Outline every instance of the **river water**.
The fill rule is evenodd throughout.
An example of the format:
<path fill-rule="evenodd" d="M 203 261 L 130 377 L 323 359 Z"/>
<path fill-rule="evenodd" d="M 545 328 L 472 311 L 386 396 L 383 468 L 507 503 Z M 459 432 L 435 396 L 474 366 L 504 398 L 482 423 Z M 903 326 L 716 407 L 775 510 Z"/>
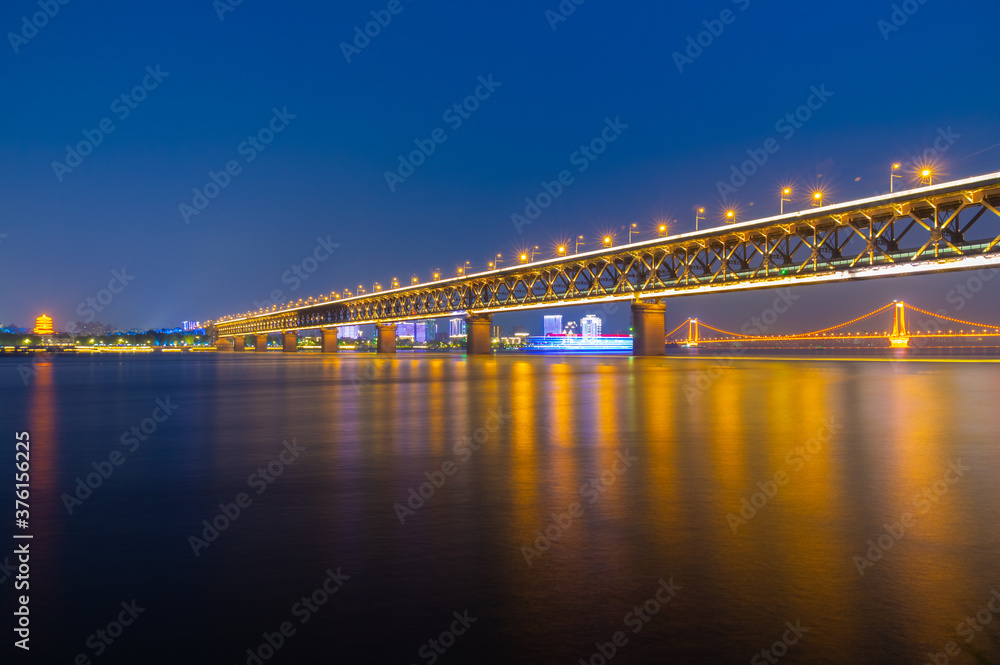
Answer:
<path fill-rule="evenodd" d="M 8 443 L 3 474 L 13 491 L 14 432 L 28 431 L 31 443 L 30 571 L 31 653 L 31 663 L 238 663 L 919 663 L 979 663 L 1000 661 L 1000 365 L 984 361 L 898 362 L 859 358 L 759 359 L 503 356 L 403 353 L 393 357 L 250 354 L 134 355 L 0 361 L 0 422 Z M 1 572 L 7 636 L 15 604 L 10 556 Z"/>

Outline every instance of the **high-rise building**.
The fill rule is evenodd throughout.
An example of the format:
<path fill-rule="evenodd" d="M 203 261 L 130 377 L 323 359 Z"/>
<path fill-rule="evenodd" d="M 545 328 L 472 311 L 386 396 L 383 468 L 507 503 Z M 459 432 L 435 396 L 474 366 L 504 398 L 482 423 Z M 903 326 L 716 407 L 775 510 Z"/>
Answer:
<path fill-rule="evenodd" d="M 601 336 L 601 330 L 602 322 L 599 316 L 593 315 L 588 315 L 580 320 L 581 337 L 586 338 L 595 338 Z"/>
<path fill-rule="evenodd" d="M 429 337 L 429 328 L 432 322 L 424 321 L 419 321 L 414 324 L 414 337 L 416 343 L 426 343 L 429 338 L 433 340 L 433 332 L 431 332 Z"/>
<path fill-rule="evenodd" d="M 356 339 L 360 338 L 360 327 L 357 325 L 348 325 L 338 327 L 338 338 Z"/>
<path fill-rule="evenodd" d="M 36 318 L 36 324 L 33 332 L 38 335 L 50 335 L 54 334 L 52 323 L 52 319 L 46 315 L 43 314 Z"/>
<path fill-rule="evenodd" d="M 553 335 L 558 335 L 563 333 L 562 319 L 562 315 L 546 315 L 544 318 L 544 336 Z"/>
<path fill-rule="evenodd" d="M 397 324 L 396 333 L 397 338 L 406 338 L 413 339 L 415 336 L 415 327 L 413 322 L 404 322 Z"/>
<path fill-rule="evenodd" d="M 466 337 L 466 323 L 464 318 L 453 318 L 449 320 L 449 335 L 451 338 L 460 337 Z"/>
<path fill-rule="evenodd" d="M 194 331 L 202 327 L 199 322 L 195 321 L 182 321 L 182 328 L 184 332 Z"/>

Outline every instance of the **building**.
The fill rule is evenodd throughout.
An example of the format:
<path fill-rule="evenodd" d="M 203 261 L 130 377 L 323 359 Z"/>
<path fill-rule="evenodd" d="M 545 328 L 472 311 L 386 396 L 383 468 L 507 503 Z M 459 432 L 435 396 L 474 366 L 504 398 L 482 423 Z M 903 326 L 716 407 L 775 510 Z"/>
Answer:
<path fill-rule="evenodd" d="M 503 337 L 503 326 L 496 325 L 492 327 L 492 335 L 491 335 L 493 339 L 498 339 Z"/>
<path fill-rule="evenodd" d="M 200 329 L 202 327 L 200 322 L 194 321 L 182 321 L 182 328 L 184 332 L 188 332 Z"/>
<path fill-rule="evenodd" d="M 348 325 L 338 327 L 338 335 L 340 338 L 357 339 L 361 337 L 360 328 L 358 325 Z"/>
<path fill-rule="evenodd" d="M 562 319 L 562 315 L 546 315 L 544 318 L 544 328 L 543 333 L 545 336 L 552 335 L 559 335 L 563 333 Z"/>
<path fill-rule="evenodd" d="M 581 319 L 580 324 L 581 336 L 584 338 L 596 338 L 601 336 L 601 330 L 602 322 L 599 316 L 593 315 L 588 315 Z"/>
<path fill-rule="evenodd" d="M 403 322 L 396 325 L 396 335 L 398 339 L 408 338 L 409 339 L 414 339 L 415 335 L 415 326 L 413 322 Z"/>
<path fill-rule="evenodd" d="M 449 338 L 466 337 L 466 323 L 464 318 L 454 318 L 449 320 Z"/>
<path fill-rule="evenodd" d="M 415 343 L 425 343 L 429 340 L 432 340 L 436 331 L 436 325 L 431 321 L 419 321 L 414 324 L 414 333 Z"/>
<path fill-rule="evenodd" d="M 36 318 L 36 324 L 33 332 L 38 335 L 53 335 L 54 333 L 52 323 L 52 319 L 46 315 L 43 314 Z"/>

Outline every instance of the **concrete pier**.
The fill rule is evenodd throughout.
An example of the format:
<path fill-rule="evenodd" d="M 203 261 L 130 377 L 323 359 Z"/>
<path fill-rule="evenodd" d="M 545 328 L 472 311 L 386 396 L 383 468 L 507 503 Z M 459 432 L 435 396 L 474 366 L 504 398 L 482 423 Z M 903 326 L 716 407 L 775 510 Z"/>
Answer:
<path fill-rule="evenodd" d="M 236 352 L 245 352 L 245 341 L 246 341 L 244 336 L 240 335 L 235 337 L 234 350 Z"/>
<path fill-rule="evenodd" d="M 666 305 L 658 302 L 651 302 L 635 301 L 631 307 L 633 326 L 633 356 L 665 356 L 665 321 Z"/>
<path fill-rule="evenodd" d="M 233 342 L 228 339 L 223 337 L 218 339 L 215 345 L 218 352 L 233 352 L 234 348 Z"/>
<path fill-rule="evenodd" d="M 297 331 L 287 331 L 283 333 L 283 352 L 290 353 L 297 352 Z"/>
<path fill-rule="evenodd" d="M 378 331 L 377 348 L 377 353 L 385 353 L 394 354 L 396 351 L 396 324 L 380 324 L 376 326 Z"/>
<path fill-rule="evenodd" d="M 333 328 L 331 329 L 322 329 L 322 353 L 338 353 L 338 328 Z"/>
<path fill-rule="evenodd" d="M 261 353 L 267 351 L 268 335 L 266 334 L 255 334 L 255 352 Z"/>
<path fill-rule="evenodd" d="M 491 333 L 492 315 L 470 314 L 466 318 L 466 353 L 469 355 L 488 355 L 492 353 L 491 340 Z"/>

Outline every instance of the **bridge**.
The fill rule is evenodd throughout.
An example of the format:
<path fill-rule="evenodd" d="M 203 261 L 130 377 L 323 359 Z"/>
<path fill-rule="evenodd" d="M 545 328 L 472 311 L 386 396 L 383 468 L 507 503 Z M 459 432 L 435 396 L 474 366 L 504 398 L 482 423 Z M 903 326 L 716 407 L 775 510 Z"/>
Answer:
<path fill-rule="evenodd" d="M 631 301 L 635 355 L 664 355 L 666 299 L 678 296 L 977 269 L 1000 265 L 1000 172 L 965 179 L 739 223 L 570 255 L 564 247 L 557 257 L 367 294 L 345 297 L 325 296 L 283 307 L 278 306 L 219 319 L 209 324 L 220 350 L 244 350 L 246 337 L 254 335 L 256 351 L 266 351 L 267 335 L 281 333 L 285 352 L 295 351 L 299 331 L 321 330 L 324 353 L 337 352 L 337 326 L 375 324 L 378 329 L 377 352 L 395 353 L 395 325 L 402 321 L 465 316 L 468 354 L 490 354 L 491 316 L 499 312 L 615 301 Z"/>
<path fill-rule="evenodd" d="M 837 342 L 850 342 L 856 345 L 860 340 L 872 347 L 881 342 L 885 348 L 907 348 L 911 341 L 938 340 L 982 340 L 986 338 L 1000 342 L 1000 325 L 972 322 L 929 311 L 904 302 L 895 301 L 861 316 L 818 330 L 792 334 L 767 335 L 760 332 L 734 332 L 718 328 L 695 318 L 689 318 L 667 334 L 666 341 L 690 348 L 702 346 L 713 347 L 765 343 L 794 348 L 817 343 L 828 346 Z M 880 314 L 891 319 L 891 324 L 880 329 L 869 327 Z M 909 324 L 916 313 L 926 317 L 916 329 Z M 858 330 L 862 322 L 866 322 L 868 329 Z M 962 327 L 955 330 L 955 324 Z"/>

